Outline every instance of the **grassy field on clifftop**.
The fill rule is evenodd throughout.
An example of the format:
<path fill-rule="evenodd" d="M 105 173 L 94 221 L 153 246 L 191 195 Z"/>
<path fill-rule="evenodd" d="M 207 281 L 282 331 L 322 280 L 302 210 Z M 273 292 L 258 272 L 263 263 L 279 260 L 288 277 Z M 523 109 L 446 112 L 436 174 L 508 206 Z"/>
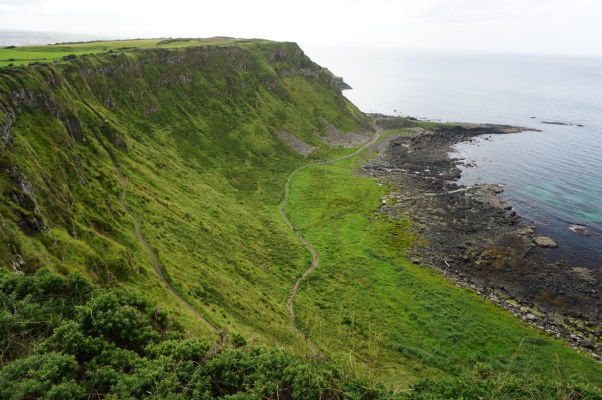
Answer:
<path fill-rule="evenodd" d="M 242 39 L 228 38 L 215 37 L 217 38 L 199 39 L 151 39 L 104 41 L 73 43 L 62 43 L 50 45 L 30 46 L 9 46 L 4 48 L 0 48 L 0 66 L 15 65 L 22 65 L 32 63 L 45 63 L 57 61 L 65 57 L 70 57 L 94 54 L 107 52 L 126 51 L 136 49 L 171 48 L 179 48 L 197 46 L 229 45 L 246 41 Z"/>

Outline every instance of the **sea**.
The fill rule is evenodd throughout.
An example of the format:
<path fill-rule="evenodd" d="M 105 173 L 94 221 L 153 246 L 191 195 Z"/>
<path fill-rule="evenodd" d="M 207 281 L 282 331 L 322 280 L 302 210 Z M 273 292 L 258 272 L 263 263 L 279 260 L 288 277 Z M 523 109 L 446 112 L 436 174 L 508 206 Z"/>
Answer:
<path fill-rule="evenodd" d="M 538 234 L 551 237 L 558 242 L 559 248 L 550 251 L 551 258 L 564 259 L 575 265 L 591 268 L 602 268 L 602 58 L 442 51 L 425 51 L 378 48 L 331 47 L 306 45 L 302 46 L 312 59 L 343 78 L 354 89 L 344 92 L 346 96 L 363 111 L 420 118 L 436 121 L 509 124 L 538 130 L 502 135 L 484 135 L 471 142 L 458 144 L 450 156 L 465 159 L 459 184 L 496 183 L 503 185 L 505 189 L 501 195 L 523 219 L 525 223 L 537 226 Z"/>

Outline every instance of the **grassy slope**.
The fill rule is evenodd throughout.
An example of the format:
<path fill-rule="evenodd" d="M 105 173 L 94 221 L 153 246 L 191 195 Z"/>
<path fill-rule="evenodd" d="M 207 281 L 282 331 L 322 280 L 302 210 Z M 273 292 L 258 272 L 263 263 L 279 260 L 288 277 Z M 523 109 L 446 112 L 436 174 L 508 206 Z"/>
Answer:
<path fill-rule="evenodd" d="M 578 354 L 564 344 L 527 326 L 501 309 L 487 303 L 470 291 L 454 287 L 436 273 L 413 264 L 404 253 L 418 240 L 406 230 L 411 220 L 397 221 L 377 212 L 386 189 L 373 179 L 356 176 L 352 171 L 356 158 L 327 165 L 313 166 L 299 172 L 292 183 L 288 211 L 294 224 L 314 246 L 320 255 L 321 264 L 302 286 L 296 300 L 298 318 L 316 344 L 329 354 L 338 354 L 342 357 L 351 352 L 359 362 L 382 371 L 394 382 L 411 382 L 417 377 L 463 373 L 473 369 L 477 363 L 486 363 L 501 373 L 542 375 L 549 378 L 572 379 L 602 385 L 602 367 L 586 356 Z"/>
<path fill-rule="evenodd" d="M 7 228 L 0 239 L 3 262 L 8 269 L 19 252 L 25 260 L 24 270 L 47 265 L 61 271 L 79 271 L 101 282 L 117 281 L 144 293 L 181 316 L 191 333 L 210 334 L 161 284 L 150 265 L 148 256 L 134 237 L 132 225 L 117 203 L 121 189 L 106 147 L 111 148 L 128 183 L 127 202 L 171 281 L 204 315 L 221 328 L 239 332 L 262 343 L 293 347 L 304 353 L 303 342 L 289 329 L 285 303 L 289 284 L 309 259 L 275 212 L 285 177 L 297 164 L 305 162 L 275 136 L 276 131 L 283 128 L 316 145 L 321 145 L 311 133 L 324 129 L 323 118 L 346 130 L 358 126 L 353 114 L 358 112 L 325 84 L 297 76 L 279 78 L 274 68 L 315 67 L 291 44 L 264 43 L 214 48 L 130 52 L 86 57 L 75 61 L 11 72 L 0 80 L 7 94 L 20 87 L 53 99 L 63 116 L 57 119 L 43 106 L 23 106 L 13 129 L 15 133 L 14 145 L 3 152 L 4 164 L 18 165 L 35 189 L 42 214 L 50 228 L 49 234 L 28 236 L 17 228 L 15 212 L 9 204 L 0 206 Z M 72 138 L 61 121 L 68 115 L 79 120 L 83 130 Z M 266 57 L 273 52 L 290 52 L 293 59 L 269 65 Z M 122 66 L 109 77 L 92 71 L 118 65 Z M 4 198 L 10 197 L 10 178 L 2 175 Z M 50 90 L 46 82 L 49 76 L 60 83 Z"/>

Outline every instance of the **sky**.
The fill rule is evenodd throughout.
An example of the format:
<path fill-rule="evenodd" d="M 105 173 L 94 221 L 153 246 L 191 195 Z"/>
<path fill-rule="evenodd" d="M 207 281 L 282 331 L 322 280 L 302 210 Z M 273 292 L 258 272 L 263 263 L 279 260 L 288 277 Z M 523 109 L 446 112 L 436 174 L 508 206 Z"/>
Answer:
<path fill-rule="evenodd" d="M 121 37 L 197 37 L 226 36 L 295 41 L 301 44 L 339 46 L 371 46 L 422 49 L 432 49 L 602 56 L 602 0 L 302 0 L 196 0 L 0 0 L 0 29 L 49 31 Z"/>

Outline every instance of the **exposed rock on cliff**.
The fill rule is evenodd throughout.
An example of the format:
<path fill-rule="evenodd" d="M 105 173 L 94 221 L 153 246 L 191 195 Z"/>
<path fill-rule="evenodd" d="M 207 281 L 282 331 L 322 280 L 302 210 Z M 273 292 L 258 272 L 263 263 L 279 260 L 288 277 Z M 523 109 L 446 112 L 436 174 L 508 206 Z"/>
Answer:
<path fill-rule="evenodd" d="M 306 155 L 311 153 L 316 150 L 316 147 L 308 144 L 302 141 L 289 133 L 285 131 L 279 131 L 277 136 L 286 143 L 297 153 L 302 155 Z"/>

